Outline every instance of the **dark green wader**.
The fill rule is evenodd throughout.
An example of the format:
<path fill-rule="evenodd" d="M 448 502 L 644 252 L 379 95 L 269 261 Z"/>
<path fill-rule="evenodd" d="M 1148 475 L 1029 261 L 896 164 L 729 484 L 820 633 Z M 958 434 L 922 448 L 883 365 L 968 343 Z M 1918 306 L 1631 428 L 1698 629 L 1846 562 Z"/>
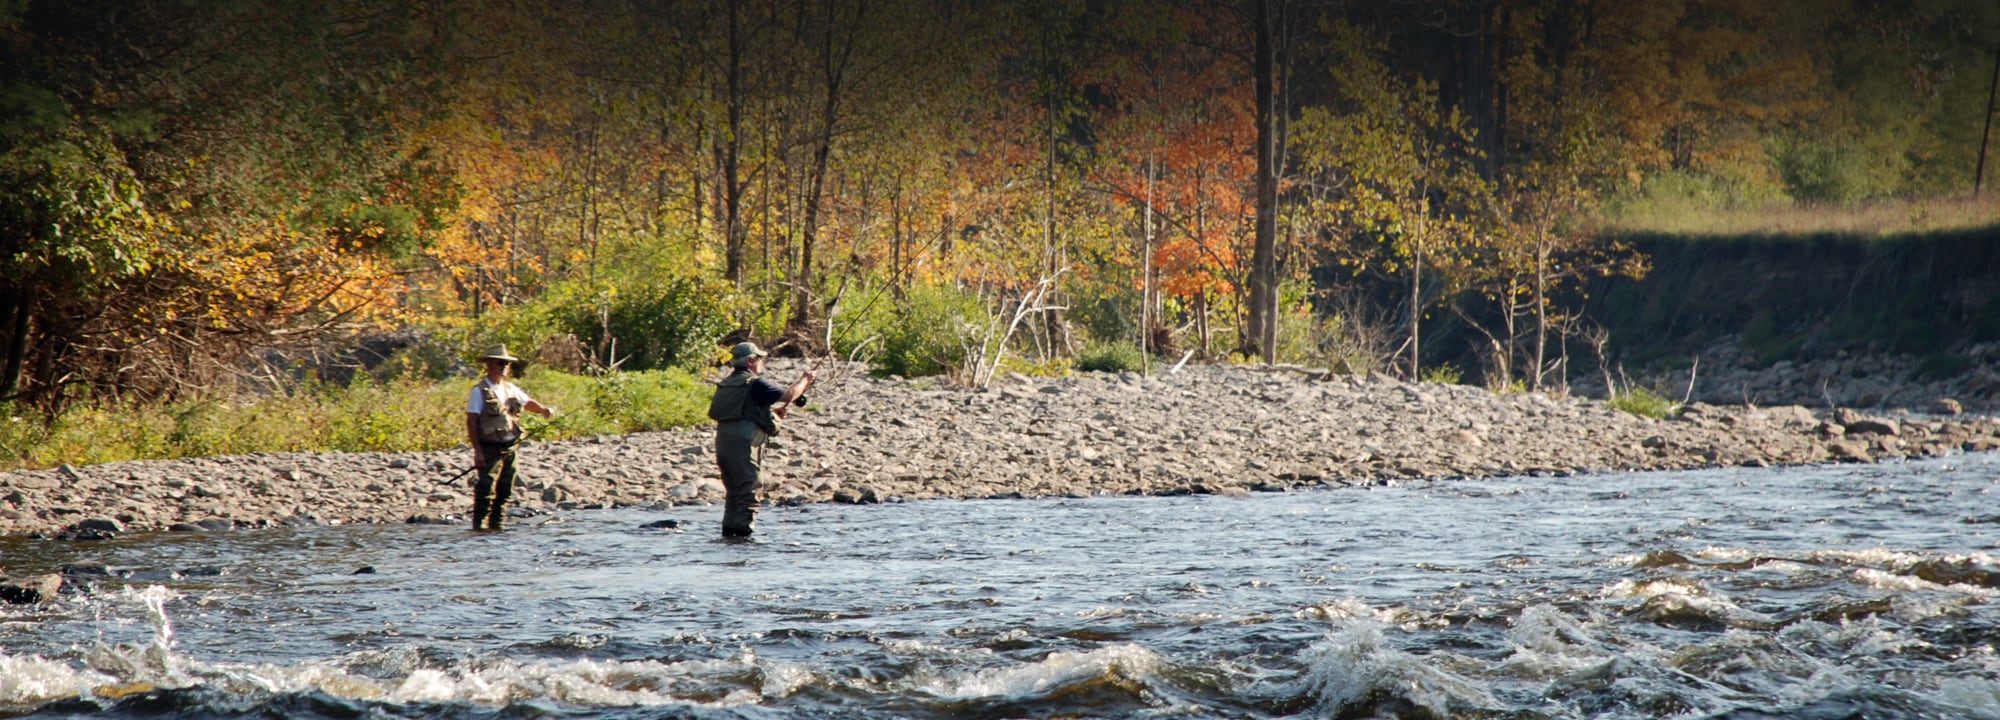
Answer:
<path fill-rule="evenodd" d="M 751 400 L 749 383 L 756 377 L 750 373 L 738 371 L 719 383 L 709 410 L 709 417 L 717 421 L 716 449 L 717 461 L 726 493 L 722 530 L 723 537 L 749 537 L 753 532 L 760 485 L 758 464 L 755 458 L 756 449 L 779 432 L 771 408 Z"/>
<path fill-rule="evenodd" d="M 764 438 L 762 432 L 750 420 L 733 420 L 719 423 L 716 436 L 717 460 L 726 494 L 722 525 L 723 537 L 749 537 L 753 532 L 760 488 L 760 468 L 755 458 L 756 449 Z"/>
<path fill-rule="evenodd" d="M 488 461 L 478 468 L 478 475 L 474 485 L 474 505 L 472 515 L 472 529 L 481 529 L 483 521 L 489 530 L 503 530 L 505 506 L 510 497 L 516 479 L 515 462 L 515 447 L 513 443 L 501 444 L 481 443 Z"/>

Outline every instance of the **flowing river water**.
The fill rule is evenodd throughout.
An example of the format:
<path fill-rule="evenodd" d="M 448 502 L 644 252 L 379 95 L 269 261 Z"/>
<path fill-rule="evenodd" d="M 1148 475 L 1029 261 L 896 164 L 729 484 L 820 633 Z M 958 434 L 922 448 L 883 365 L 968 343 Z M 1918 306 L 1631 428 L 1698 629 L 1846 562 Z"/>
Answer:
<path fill-rule="evenodd" d="M 1736 718 L 2000 718 L 2000 501 L 2000 453 L 1904 463 L 1442 482 L 1250 495 L 918 502 L 766 508 L 755 543 L 716 540 L 719 507 L 577 511 L 520 520 L 505 534 L 475 534 L 458 525 L 306 527 L 129 536 L 91 543 L 0 538 L 0 563 L 18 575 L 100 563 L 109 575 L 79 575 L 55 604 L 0 607 L 0 717 L 877 718 L 1143 717 Z M 682 522 L 680 531 L 645 528 L 665 518 Z"/>

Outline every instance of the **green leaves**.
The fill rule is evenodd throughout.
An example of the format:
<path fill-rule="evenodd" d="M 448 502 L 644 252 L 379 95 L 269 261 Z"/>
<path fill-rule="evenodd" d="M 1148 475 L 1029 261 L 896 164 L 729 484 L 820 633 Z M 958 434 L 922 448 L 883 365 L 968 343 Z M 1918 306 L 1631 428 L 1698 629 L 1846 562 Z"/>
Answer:
<path fill-rule="evenodd" d="M 29 132 L 8 136 L 9 149 L 0 156 L 0 248 L 7 250 L 0 258 L 0 268 L 17 283 L 29 278 L 55 293 L 76 292 L 87 298 L 149 268 L 157 248 L 152 234 L 159 226 L 140 196 L 138 182 L 122 154 L 112 146 L 108 134 L 74 122 L 51 132 Z"/>

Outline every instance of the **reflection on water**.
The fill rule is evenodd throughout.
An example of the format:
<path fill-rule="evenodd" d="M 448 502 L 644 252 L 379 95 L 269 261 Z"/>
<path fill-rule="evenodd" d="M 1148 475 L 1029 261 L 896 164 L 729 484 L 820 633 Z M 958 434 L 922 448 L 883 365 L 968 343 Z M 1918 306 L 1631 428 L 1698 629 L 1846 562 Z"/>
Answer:
<path fill-rule="evenodd" d="M 334 718 L 373 713 L 484 716 L 497 706 L 572 716 L 637 717 L 1282 717 L 2000 717 L 1999 541 L 2000 456 L 1986 454 L 1902 464 L 1484 481 L 1221 497 L 960 501 L 767 509 L 755 544 L 714 540 L 718 509 L 584 511 L 533 519 L 500 536 L 438 526 L 309 528 L 132 537 L 90 544 L 0 539 L 0 563 L 19 574 L 101 562 L 110 575 L 71 577 L 84 588 L 49 606 L 0 608 L 0 714 L 172 716 L 259 714 Z M 665 517 L 682 520 L 686 532 L 640 528 Z"/>

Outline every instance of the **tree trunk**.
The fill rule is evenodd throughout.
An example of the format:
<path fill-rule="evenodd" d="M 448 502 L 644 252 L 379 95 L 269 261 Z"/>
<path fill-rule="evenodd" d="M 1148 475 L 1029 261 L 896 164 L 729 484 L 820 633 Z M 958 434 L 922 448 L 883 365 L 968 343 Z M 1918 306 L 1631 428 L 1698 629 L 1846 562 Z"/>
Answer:
<path fill-rule="evenodd" d="M 1422 261 L 1424 250 L 1424 222 L 1420 217 L 1417 222 L 1414 240 L 1415 244 L 1412 255 L 1409 306 L 1410 344 L 1409 366 L 1410 370 L 1409 379 L 1413 381 L 1420 379 L 1420 322 L 1422 314 L 1421 289 Z"/>
<path fill-rule="evenodd" d="M 836 48 L 836 35 L 841 26 L 833 0 L 821 2 L 824 11 L 820 58 L 823 82 L 820 125 L 818 129 L 809 175 L 804 224 L 801 235 L 799 271 L 793 282 L 793 314 L 789 325 L 795 333 L 809 336 L 811 332 L 812 289 L 815 279 L 814 254 L 832 143 L 833 144 L 851 44 Z M 856 28 L 862 24 L 866 3 L 857 6 L 853 23 Z"/>
<path fill-rule="evenodd" d="M 25 361 L 32 302 L 17 293 L 8 293 L 5 299 L 4 310 L 0 310 L 0 320 L 6 320 L 9 334 L 6 349 L 4 370 L 0 370 L 0 399 L 12 399 L 19 387 L 19 380 Z"/>
<path fill-rule="evenodd" d="M 1246 348 L 1255 352 L 1267 363 L 1275 362 L 1276 307 L 1277 303 L 1275 242 L 1276 238 L 1276 160 L 1275 93 L 1273 72 L 1275 50 L 1271 27 L 1270 4 L 1279 0 L 1254 0 L 1253 16 L 1255 42 L 1253 66 L 1256 126 L 1256 185 L 1253 266 L 1251 277 L 1251 302 Z"/>
<path fill-rule="evenodd" d="M 1537 240 L 1534 296 L 1536 325 L 1536 339 L 1535 362 L 1531 383 L 1533 389 L 1539 391 L 1542 387 L 1542 380 L 1546 358 L 1546 344 L 1548 328 L 1546 295 L 1548 279 L 1548 244 L 1545 234 L 1538 234 Z"/>
<path fill-rule="evenodd" d="M 725 259 L 724 278 L 741 289 L 745 270 L 746 235 L 740 213 L 743 187 L 739 183 L 740 143 L 743 98 L 742 79 L 742 48 L 738 2 L 728 2 L 728 38 L 726 76 L 726 127 L 720 148 L 722 172 L 720 187 L 725 238 Z"/>

